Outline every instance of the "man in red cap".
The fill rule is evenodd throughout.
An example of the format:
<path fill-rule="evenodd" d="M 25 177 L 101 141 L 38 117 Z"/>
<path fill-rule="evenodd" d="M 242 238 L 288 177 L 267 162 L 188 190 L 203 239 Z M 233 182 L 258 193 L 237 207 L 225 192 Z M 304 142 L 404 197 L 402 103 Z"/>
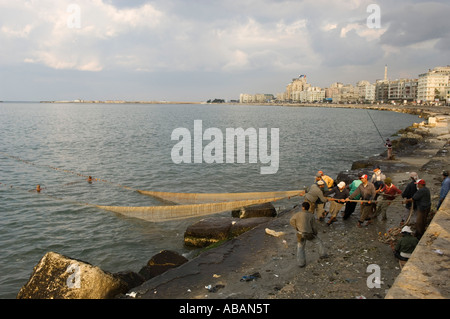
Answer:
<path fill-rule="evenodd" d="M 360 218 L 357 224 L 358 227 L 361 227 L 365 220 L 367 220 L 367 225 L 371 223 L 372 206 L 372 202 L 375 198 L 376 192 L 374 184 L 368 181 L 368 176 L 365 174 L 360 177 L 362 183 L 358 187 L 346 200 L 347 201 L 354 199 L 356 196 L 361 195 L 361 200 L 363 200 L 361 207 L 361 213 Z"/>
<path fill-rule="evenodd" d="M 419 240 L 423 236 L 426 226 L 426 222 L 431 206 L 431 197 L 430 190 L 426 187 L 426 183 L 423 179 L 419 179 L 416 183 L 418 189 L 411 199 L 405 200 L 405 202 L 414 202 L 417 206 L 416 232 L 416 236 Z"/>

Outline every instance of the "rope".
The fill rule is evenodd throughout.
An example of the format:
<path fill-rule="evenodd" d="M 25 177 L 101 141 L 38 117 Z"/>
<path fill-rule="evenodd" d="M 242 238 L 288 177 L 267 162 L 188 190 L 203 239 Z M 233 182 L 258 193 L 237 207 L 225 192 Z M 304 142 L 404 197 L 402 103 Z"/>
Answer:
<path fill-rule="evenodd" d="M 349 202 L 366 203 L 370 202 L 371 203 L 387 202 L 391 203 L 394 202 L 395 198 L 391 200 L 384 199 L 380 200 L 353 200 L 347 199 L 349 200 L 343 199 L 338 199 L 331 197 L 324 197 L 327 199 L 332 201 L 336 201 L 338 202 L 342 200 L 343 202 L 341 203 Z M 401 196 L 401 194 L 395 194 L 391 195 L 379 194 L 379 196 L 385 196 L 394 197 Z M 402 203 L 397 201 L 396 203 Z"/>
<path fill-rule="evenodd" d="M 405 225 L 408 225 L 413 214 L 414 210 L 414 205 L 411 205 L 410 211 L 407 219 L 405 222 Z"/>

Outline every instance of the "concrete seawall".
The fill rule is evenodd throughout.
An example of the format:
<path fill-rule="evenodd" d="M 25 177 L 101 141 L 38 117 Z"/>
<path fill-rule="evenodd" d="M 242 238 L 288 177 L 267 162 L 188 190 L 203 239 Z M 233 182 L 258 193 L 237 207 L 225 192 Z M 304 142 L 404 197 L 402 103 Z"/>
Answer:
<path fill-rule="evenodd" d="M 385 297 L 387 299 L 445 299 L 450 298 L 450 199 L 448 195 L 445 200 L 429 225 L 424 235 L 415 249 L 411 257 L 404 267 Z"/>
<path fill-rule="evenodd" d="M 411 257 L 405 265 L 386 295 L 385 299 L 445 299 L 450 298 L 450 201 L 450 194 L 446 198 L 430 223 Z M 432 115 L 438 117 L 448 114 L 447 108 L 439 110 L 428 110 L 427 115 Z M 443 139 L 449 140 L 448 130 L 450 123 L 447 117 L 447 125 L 441 128 L 441 133 L 444 133 Z M 448 170 L 449 161 L 442 157 L 442 167 Z"/>

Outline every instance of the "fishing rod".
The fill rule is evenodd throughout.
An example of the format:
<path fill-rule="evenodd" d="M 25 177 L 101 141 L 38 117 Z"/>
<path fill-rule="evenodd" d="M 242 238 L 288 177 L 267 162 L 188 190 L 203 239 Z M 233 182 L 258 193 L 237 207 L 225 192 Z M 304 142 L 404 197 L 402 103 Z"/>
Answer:
<path fill-rule="evenodd" d="M 372 117 L 370 114 L 369 110 L 366 110 L 368 115 L 369 115 L 369 116 L 377 131 L 383 142 L 384 144 L 385 140 L 379 130 Z"/>

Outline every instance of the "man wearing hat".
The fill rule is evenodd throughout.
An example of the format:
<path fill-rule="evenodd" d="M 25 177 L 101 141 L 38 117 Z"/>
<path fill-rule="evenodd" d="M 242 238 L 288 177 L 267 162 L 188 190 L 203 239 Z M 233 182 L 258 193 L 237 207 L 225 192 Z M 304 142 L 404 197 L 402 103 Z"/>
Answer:
<path fill-rule="evenodd" d="M 410 200 L 417 190 L 416 182 L 419 178 L 418 179 L 418 174 L 415 172 L 411 172 L 410 175 L 410 181 L 403 191 L 401 196 L 405 199 L 404 203 L 406 203 L 405 208 L 405 210 L 402 219 L 402 223 L 405 222 L 408 217 L 410 213 L 411 208 L 411 206 L 415 214 L 417 208 L 416 204 L 411 201 L 407 201 L 409 198 Z M 415 220 L 415 216 L 412 216 L 412 220 Z"/>
<path fill-rule="evenodd" d="M 404 226 L 401 231 L 403 236 L 402 237 L 397 243 L 395 247 L 394 252 L 395 257 L 402 261 L 407 261 L 411 256 L 411 255 L 418 243 L 418 239 L 416 237 L 412 236 L 412 231 L 410 227 L 408 226 Z"/>
<path fill-rule="evenodd" d="M 330 213 L 331 215 L 329 220 L 326 225 L 331 225 L 332 223 L 336 221 L 336 219 L 337 215 L 345 203 L 344 201 L 348 196 L 349 198 L 349 190 L 346 186 L 345 182 L 341 181 L 337 186 L 333 187 L 330 191 L 325 193 L 326 196 L 330 196 L 330 195 L 334 194 L 334 197 L 329 199 L 331 201 L 330 206 Z"/>
<path fill-rule="evenodd" d="M 316 184 L 320 181 L 324 182 L 322 183 L 324 184 L 320 183 L 322 191 L 322 193 L 329 191 L 334 183 L 334 182 L 329 176 L 325 175 L 324 175 L 323 171 L 319 171 L 316 173 L 315 180 Z M 314 207 L 313 211 L 315 208 L 317 215 L 317 217 L 321 222 L 327 214 L 329 213 L 325 211 L 325 202 L 324 202 L 319 199 L 318 199 L 314 206 Z"/>
<path fill-rule="evenodd" d="M 318 180 L 316 183 L 312 184 L 309 190 L 305 195 L 305 201 L 307 201 L 310 205 L 309 211 L 313 213 L 316 209 L 317 202 L 325 203 L 327 200 L 325 196 L 324 197 L 323 189 L 325 186 L 325 182 L 322 180 Z M 320 218 L 323 213 L 323 204 L 320 210 L 320 207 L 319 209 L 317 218 Z"/>
<path fill-rule="evenodd" d="M 361 195 L 361 200 L 363 200 L 361 207 L 361 213 L 360 218 L 357 224 L 357 227 L 362 227 L 362 225 L 367 219 L 367 225 L 371 223 L 372 203 L 375 197 L 376 193 L 375 187 L 372 183 L 368 181 L 368 176 L 364 173 L 360 178 L 362 182 L 358 187 L 345 201 L 353 200 L 356 196 Z"/>
<path fill-rule="evenodd" d="M 320 177 L 326 184 L 326 186 L 329 190 L 330 189 L 332 188 L 334 184 L 334 180 L 329 176 L 324 174 L 324 172 L 322 171 L 318 171 L 316 176 Z"/>
<path fill-rule="evenodd" d="M 343 219 L 345 220 L 349 218 L 356 208 L 357 202 L 346 202 L 345 207 Z M 362 182 L 359 178 L 364 174 L 359 172 L 358 177 L 358 178 L 352 181 L 349 186 L 349 194 L 351 195 L 358 187 Z M 354 198 L 356 200 L 360 199 L 360 195 L 359 195 Z"/>
<path fill-rule="evenodd" d="M 384 180 L 387 177 L 381 171 L 380 166 L 376 166 L 373 170 L 374 174 L 373 174 L 370 182 L 374 184 L 377 189 L 382 185 Z"/>
<path fill-rule="evenodd" d="M 402 193 L 402 191 L 397 188 L 392 182 L 391 177 L 386 177 L 388 178 L 385 178 L 383 187 L 380 189 L 379 194 L 380 196 L 378 197 L 376 210 L 375 213 L 375 218 L 381 214 L 382 216 L 382 220 L 386 220 L 387 218 L 386 212 L 389 206 L 396 196 Z"/>
<path fill-rule="evenodd" d="M 392 143 L 388 137 L 385 142 L 385 146 L 387 147 L 387 158 L 388 160 L 392 160 L 393 159 L 392 150 Z"/>
<path fill-rule="evenodd" d="M 449 174 L 448 172 L 444 170 L 442 173 L 443 179 L 443 181 L 441 185 L 440 195 L 439 202 L 437 206 L 437 209 L 439 209 L 447 194 L 450 189 L 450 181 Z"/>
<path fill-rule="evenodd" d="M 426 183 L 423 179 L 419 179 L 416 183 L 418 189 L 411 199 L 407 199 L 406 201 L 413 201 L 417 206 L 416 234 L 416 236 L 419 240 L 422 237 L 425 231 L 426 223 L 427 218 L 430 211 L 431 205 L 431 197 L 430 190 L 426 187 Z"/>

